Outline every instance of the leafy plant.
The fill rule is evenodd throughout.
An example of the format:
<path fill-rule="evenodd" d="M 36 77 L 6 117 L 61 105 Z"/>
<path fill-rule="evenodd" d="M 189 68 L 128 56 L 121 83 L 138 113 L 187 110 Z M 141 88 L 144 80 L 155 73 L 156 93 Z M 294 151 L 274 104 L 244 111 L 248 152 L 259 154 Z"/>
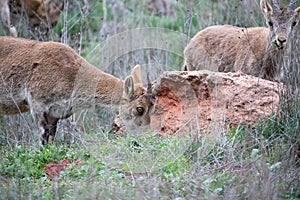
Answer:
<path fill-rule="evenodd" d="M 7 152 L 4 146 L 1 150 L 2 156 L 0 166 L 1 175 L 11 177 L 20 178 L 18 179 L 29 178 L 38 179 L 44 176 L 44 172 L 43 168 L 47 163 L 52 162 L 57 162 L 66 158 L 71 160 L 75 159 L 77 153 L 72 151 L 64 146 L 49 145 L 44 148 L 39 148 L 29 147 L 18 145 Z"/>

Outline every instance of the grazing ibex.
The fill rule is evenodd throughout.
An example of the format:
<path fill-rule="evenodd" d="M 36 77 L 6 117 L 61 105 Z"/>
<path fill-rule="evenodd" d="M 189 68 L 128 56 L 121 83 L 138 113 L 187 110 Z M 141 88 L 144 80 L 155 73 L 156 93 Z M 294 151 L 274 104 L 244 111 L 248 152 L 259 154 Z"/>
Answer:
<path fill-rule="evenodd" d="M 15 0 L 16 12 L 21 15 L 23 8 L 28 17 L 30 26 L 35 27 L 36 27 L 42 24 L 46 26 L 51 28 L 55 26 L 58 22 L 59 16 L 62 11 L 64 6 L 63 2 L 59 3 L 58 4 L 58 0 Z"/>
<path fill-rule="evenodd" d="M 273 0 L 272 5 L 266 0 L 260 0 L 260 6 L 265 18 L 268 28 L 260 27 L 246 28 L 242 28 L 229 25 L 221 25 L 209 27 L 196 34 L 191 40 L 184 51 L 184 70 L 194 70 L 209 69 L 213 71 L 228 72 L 234 72 L 240 70 L 245 73 L 271 80 L 282 81 L 282 73 L 281 68 L 278 64 L 277 59 L 283 53 L 290 34 L 299 21 L 300 15 L 300 7 L 295 9 L 296 0 L 292 0 L 286 8 L 280 8 L 279 4 L 277 0 Z"/>
<path fill-rule="evenodd" d="M 53 141 L 56 131 L 57 124 L 60 119 L 67 118 L 77 111 L 83 109 L 90 107 L 96 104 L 109 105 L 120 105 L 120 117 L 126 125 L 131 125 L 138 127 L 149 125 L 150 121 L 149 113 L 155 99 L 152 93 L 151 84 L 148 77 L 148 89 L 143 87 L 140 70 L 140 66 L 136 66 L 130 75 L 124 81 L 102 71 L 90 64 L 72 49 L 66 45 L 54 42 L 43 42 L 11 37 L 0 37 L 0 113 L 7 114 L 19 114 L 30 110 L 34 117 L 39 129 L 39 135 L 41 143 L 45 144 Z"/>
<path fill-rule="evenodd" d="M 10 12 L 8 1 L 9 0 L 0 0 L 0 18 L 4 27 L 5 28 L 10 31 L 11 36 L 17 37 L 17 32 L 15 28 L 11 25 Z"/>
<path fill-rule="evenodd" d="M 15 1 L 9 0 L 0 0 L 0 16 L 4 27 L 9 31 L 12 36 L 16 37 L 17 33 L 16 29 L 12 26 L 13 20 L 15 24 L 16 18 L 19 20 L 20 16 L 26 16 L 28 19 L 30 28 L 33 30 L 37 27 L 42 26 L 46 32 L 57 24 L 59 17 L 60 13 L 61 13 L 64 6 L 63 2 L 58 4 L 57 0 L 13 0 Z M 16 17 L 11 18 L 11 14 Z M 11 6 L 12 9 L 8 8 Z"/>

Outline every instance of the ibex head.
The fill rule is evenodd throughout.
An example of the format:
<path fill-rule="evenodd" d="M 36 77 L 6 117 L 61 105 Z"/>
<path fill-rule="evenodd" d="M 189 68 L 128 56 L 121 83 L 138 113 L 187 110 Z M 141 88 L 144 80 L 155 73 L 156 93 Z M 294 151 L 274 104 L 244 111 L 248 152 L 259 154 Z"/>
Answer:
<path fill-rule="evenodd" d="M 295 5 L 297 0 L 291 0 L 291 1 L 288 6 L 284 8 L 280 8 L 278 1 L 279 0 L 271 0 L 272 4 L 272 5 L 267 1 L 269 0 L 261 0 L 260 2 L 260 6 L 265 18 L 268 28 L 269 26 L 270 34 L 270 39 L 272 42 L 272 44 L 276 45 L 278 49 L 283 49 L 285 46 L 288 39 L 288 37 L 293 28 L 296 26 L 299 21 L 300 15 L 300 7 L 299 7 L 295 9 Z"/>
<path fill-rule="evenodd" d="M 144 89 L 141 76 L 141 69 L 138 64 L 133 70 L 130 76 L 127 77 L 124 82 L 124 90 L 122 100 L 121 102 L 120 115 L 123 122 L 127 128 L 131 127 L 132 128 L 139 128 L 150 125 L 150 117 L 149 115 L 153 106 L 155 102 L 155 96 L 152 91 L 152 84 L 150 81 L 149 76 L 147 76 L 148 80 L 148 87 Z"/>

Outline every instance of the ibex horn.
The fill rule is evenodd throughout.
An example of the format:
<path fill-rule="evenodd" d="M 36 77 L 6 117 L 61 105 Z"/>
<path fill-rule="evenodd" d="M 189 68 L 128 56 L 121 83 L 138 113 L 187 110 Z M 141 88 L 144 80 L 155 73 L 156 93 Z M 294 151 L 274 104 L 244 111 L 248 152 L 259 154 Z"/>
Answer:
<path fill-rule="evenodd" d="M 280 6 L 277 0 L 271 0 L 271 1 L 273 5 L 274 11 L 277 12 L 280 10 Z"/>
<path fill-rule="evenodd" d="M 147 85 L 147 94 L 152 94 L 152 85 L 149 75 L 149 71 L 147 74 L 148 87 Z"/>
<path fill-rule="evenodd" d="M 287 8 L 289 11 L 293 11 L 295 7 L 297 0 L 291 0 L 291 1 L 288 6 Z"/>
<path fill-rule="evenodd" d="M 153 106 L 155 103 L 155 95 L 152 90 L 152 84 L 149 77 L 149 71 L 147 74 L 148 85 L 147 88 L 147 92 L 146 97 L 148 97 L 148 99 L 151 103 Z"/>

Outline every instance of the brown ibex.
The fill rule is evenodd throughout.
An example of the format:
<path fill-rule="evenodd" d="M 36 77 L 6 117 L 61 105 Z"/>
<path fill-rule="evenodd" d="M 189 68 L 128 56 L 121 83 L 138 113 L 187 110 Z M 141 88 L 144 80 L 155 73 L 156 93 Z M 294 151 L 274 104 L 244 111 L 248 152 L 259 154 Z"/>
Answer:
<path fill-rule="evenodd" d="M 12 26 L 10 16 L 10 11 L 9 7 L 8 0 L 0 0 L 0 18 L 4 27 L 5 28 L 10 31 L 11 36 L 17 37 L 17 32 L 15 28 L 15 27 Z"/>
<path fill-rule="evenodd" d="M 63 2 L 59 3 L 58 4 L 58 0 L 15 0 L 15 4 L 17 12 L 21 15 L 23 8 L 28 17 L 30 26 L 35 27 L 40 25 L 43 24 L 48 27 L 53 27 L 57 24 L 59 17 L 60 13 L 61 13 L 64 6 Z"/>
<path fill-rule="evenodd" d="M 155 98 L 152 92 L 150 81 L 148 77 L 148 89 L 143 87 L 140 70 L 140 66 L 136 66 L 130 75 L 124 81 L 102 71 L 90 64 L 72 49 L 66 45 L 54 42 L 43 42 L 11 37 L 0 37 L 0 113 L 7 114 L 19 114 L 30 110 L 33 115 L 39 129 L 39 135 L 41 143 L 45 144 L 53 141 L 56 131 L 57 124 L 60 119 L 67 118 L 77 111 L 83 109 L 88 108 L 94 105 L 116 105 L 120 106 L 120 116 L 126 125 L 132 125 L 136 127 L 142 127 L 150 124 L 150 110 L 154 102 Z"/>
<path fill-rule="evenodd" d="M 280 55 L 283 54 L 290 34 L 299 21 L 300 15 L 300 7 L 295 9 L 296 0 L 291 0 L 288 6 L 281 9 L 277 0 L 272 0 L 272 5 L 266 0 L 260 0 L 260 6 L 265 18 L 268 28 L 262 27 L 242 28 L 229 25 L 219 25 L 209 27 L 197 33 L 191 40 L 184 51 L 184 70 L 195 70 L 208 69 L 213 71 L 228 72 L 234 72 L 240 70 L 245 73 L 271 80 L 281 81 L 283 74 L 277 60 Z"/>
<path fill-rule="evenodd" d="M 18 18 L 18 20 L 20 16 L 26 16 L 29 22 L 29 26 L 34 30 L 37 27 L 42 25 L 44 29 L 48 29 L 48 30 L 56 25 L 58 21 L 60 13 L 61 13 L 64 6 L 63 3 L 58 4 L 56 0 L 52 1 L 48 0 L 16 0 L 12 1 L 6 0 L 0 0 L 0 15 L 4 28 L 8 29 L 11 35 L 16 37 L 17 33 L 16 29 L 12 26 L 13 22 L 12 22 L 14 18 Z M 16 16 L 11 18 L 11 12 L 12 16 Z M 12 7 L 13 9 L 8 8 Z"/>

